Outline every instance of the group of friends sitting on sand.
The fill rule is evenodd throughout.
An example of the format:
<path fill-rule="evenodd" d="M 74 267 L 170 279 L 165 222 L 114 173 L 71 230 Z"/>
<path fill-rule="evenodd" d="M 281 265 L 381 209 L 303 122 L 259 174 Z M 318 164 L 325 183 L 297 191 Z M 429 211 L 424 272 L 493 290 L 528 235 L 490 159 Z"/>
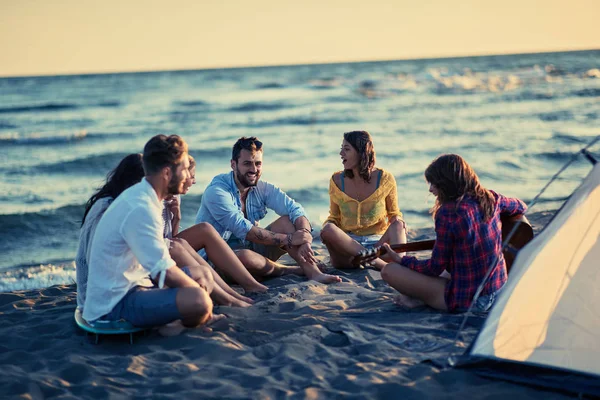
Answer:
<path fill-rule="evenodd" d="M 317 260 L 312 248 L 312 227 L 302 206 L 276 186 L 262 179 L 263 144 L 255 137 L 241 137 L 233 146 L 229 172 L 214 177 L 205 190 L 193 226 L 180 232 L 181 198 L 195 183 L 196 164 L 185 141 L 177 135 L 156 135 L 146 143 L 142 153 L 127 155 L 108 176 L 105 184 L 87 202 L 81 228 L 76 264 L 77 282 L 77 304 L 87 322 L 124 320 L 137 327 L 152 327 L 176 322 L 188 328 L 202 325 L 213 319 L 213 303 L 247 308 L 254 302 L 230 287 L 229 283 L 239 284 L 247 293 L 268 291 L 259 280 L 288 274 L 296 274 L 324 284 L 341 282 L 340 276 L 325 273 L 325 266 Z M 376 166 L 375 150 L 370 134 L 364 130 L 344 133 L 340 153 L 344 169 L 334 173 L 329 182 L 330 211 L 321 231 L 321 238 L 329 252 L 332 267 L 342 269 L 358 267 L 352 261 L 356 255 L 368 248 L 385 248 L 385 256 L 369 260 L 368 265 L 380 270 L 383 280 L 399 292 L 394 301 L 405 306 L 424 304 L 441 311 L 460 312 L 470 308 L 484 312 L 490 308 L 508 278 L 503 256 L 500 214 L 517 215 L 526 212 L 526 206 L 521 200 L 505 197 L 482 186 L 474 170 L 457 154 L 443 154 L 431 162 L 424 174 L 430 191 L 436 198 L 432 211 L 435 223 L 436 238 L 430 259 L 419 259 L 394 252 L 389 246 L 407 242 L 407 229 L 398 205 L 397 186 L 393 174 Z M 259 223 L 266 215 L 269 208 L 280 217 L 263 229 Z M 297 265 L 283 265 L 276 261 L 287 252 Z M 492 263 L 493 267 L 475 304 L 471 304 Z"/>

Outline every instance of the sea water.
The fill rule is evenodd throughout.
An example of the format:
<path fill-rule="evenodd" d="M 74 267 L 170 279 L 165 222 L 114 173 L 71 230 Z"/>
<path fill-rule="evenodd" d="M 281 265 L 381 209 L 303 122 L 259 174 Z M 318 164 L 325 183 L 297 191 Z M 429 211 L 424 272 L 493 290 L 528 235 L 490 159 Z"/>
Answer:
<path fill-rule="evenodd" d="M 474 167 L 486 187 L 530 202 L 548 181 L 575 153 L 600 133 L 600 51 L 577 52 L 275 67 L 92 75 L 10 78 L 0 79 L 0 291 L 41 287 L 74 281 L 74 260 L 85 202 L 103 182 L 107 173 L 128 153 L 141 152 L 146 141 L 155 134 L 180 134 L 188 143 L 198 165 L 196 172 L 198 182 L 182 200 L 183 228 L 192 224 L 205 187 L 216 174 L 230 171 L 231 147 L 238 137 L 256 135 L 264 144 L 263 179 L 279 186 L 304 206 L 315 229 L 327 218 L 329 178 L 342 167 L 339 151 L 344 131 L 367 130 L 373 135 L 378 166 L 392 172 L 398 182 L 399 206 L 410 229 L 433 226 L 428 210 L 434 203 L 422 173 L 433 158 L 442 153 L 459 153 Z M 532 211 L 558 208 L 592 167 L 581 156 L 547 191 Z M 271 211 L 266 221 L 276 218 Z M 600 153 L 597 145 L 591 152 Z"/>

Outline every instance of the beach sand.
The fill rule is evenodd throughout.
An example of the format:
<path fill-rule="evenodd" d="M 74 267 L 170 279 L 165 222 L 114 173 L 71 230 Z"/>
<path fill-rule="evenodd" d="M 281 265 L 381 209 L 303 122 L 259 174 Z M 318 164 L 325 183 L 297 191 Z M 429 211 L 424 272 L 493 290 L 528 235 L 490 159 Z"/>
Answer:
<path fill-rule="evenodd" d="M 217 307 L 216 312 L 228 315 L 208 329 L 187 330 L 176 336 L 164 337 L 153 331 L 135 336 L 132 346 L 127 335 L 101 338 L 99 344 L 76 327 L 73 320 L 76 298 L 74 285 L 55 286 L 44 289 L 0 294 L 0 393 L 3 398 L 230 398 L 394 398 L 411 399 L 434 398 L 462 398 L 511 399 L 564 398 L 568 396 L 535 388 L 480 377 L 471 371 L 443 367 L 449 355 L 462 355 L 484 321 L 483 315 L 470 317 L 459 340 L 454 340 L 464 315 L 443 314 L 427 308 L 404 310 L 392 305 L 394 291 L 385 284 L 377 271 L 364 269 L 351 271 L 334 271 L 344 279 L 342 283 L 328 286 L 308 281 L 301 277 L 287 276 L 265 281 L 270 292 L 254 297 L 256 304 L 248 309 Z M 547 223 L 553 213 L 544 211 L 529 217 L 537 231 Z M 433 230 L 410 231 L 410 240 L 432 238 Z M 314 249 L 320 259 L 327 261 L 326 250 L 320 242 L 314 242 Z"/>

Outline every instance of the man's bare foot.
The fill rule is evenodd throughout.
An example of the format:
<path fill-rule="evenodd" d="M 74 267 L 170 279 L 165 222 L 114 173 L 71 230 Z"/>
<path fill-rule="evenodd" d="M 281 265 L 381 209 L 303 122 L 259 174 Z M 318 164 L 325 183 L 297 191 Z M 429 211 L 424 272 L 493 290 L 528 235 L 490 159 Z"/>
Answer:
<path fill-rule="evenodd" d="M 223 319 L 225 319 L 228 317 L 224 314 L 213 314 L 211 318 L 203 325 L 196 328 L 203 332 L 208 333 L 209 333 L 213 332 L 213 328 L 211 326 L 215 324 L 217 322 Z"/>
<path fill-rule="evenodd" d="M 244 287 L 245 292 L 248 293 L 263 293 L 267 292 L 268 288 L 268 287 L 257 282 L 254 286 L 254 283 L 252 286 Z"/>
<path fill-rule="evenodd" d="M 310 279 L 324 284 L 337 283 L 341 282 L 341 278 L 339 276 L 326 274 L 322 273 L 318 273 L 308 278 Z"/>
<path fill-rule="evenodd" d="M 410 297 L 400 293 L 396 296 L 394 297 L 393 301 L 396 306 L 408 309 L 411 309 L 423 306 L 426 304 L 421 300 L 414 298 Z"/>
<path fill-rule="evenodd" d="M 159 327 L 158 329 L 158 333 L 163 336 L 167 337 L 174 336 L 178 335 L 186 329 L 186 327 L 182 324 L 181 320 L 175 320 L 175 321 Z"/>
<path fill-rule="evenodd" d="M 249 307 L 253 304 L 243 301 L 239 300 L 235 298 L 231 297 L 231 300 L 228 305 L 227 303 L 228 306 L 245 308 Z"/>
<path fill-rule="evenodd" d="M 254 304 L 254 300 L 253 300 L 250 298 L 242 295 L 236 292 L 234 293 L 236 294 L 232 294 L 232 298 L 233 297 L 240 301 L 250 304 Z"/>
<path fill-rule="evenodd" d="M 268 277 L 273 277 L 287 275 L 291 274 L 303 276 L 305 274 L 304 273 L 303 269 L 299 266 L 286 266 L 282 265 L 276 268 L 270 276 Z"/>
<path fill-rule="evenodd" d="M 327 268 L 327 264 L 321 261 L 318 261 L 316 265 L 321 272 L 325 272 Z"/>

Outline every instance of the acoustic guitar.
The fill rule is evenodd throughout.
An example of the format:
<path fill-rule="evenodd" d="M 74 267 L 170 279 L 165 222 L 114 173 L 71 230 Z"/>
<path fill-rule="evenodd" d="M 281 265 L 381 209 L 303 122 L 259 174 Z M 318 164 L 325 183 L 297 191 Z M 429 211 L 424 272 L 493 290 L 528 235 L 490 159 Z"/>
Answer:
<path fill-rule="evenodd" d="M 511 238 L 503 250 L 503 254 L 506 262 L 507 273 L 509 271 L 518 251 L 530 241 L 534 236 L 532 227 L 527 218 L 523 215 L 510 216 L 503 214 L 501 215 L 502 231 L 502 238 L 503 243 L 518 222 L 519 224 Z M 405 252 L 411 252 L 428 250 L 432 250 L 436 240 L 425 240 L 423 241 L 411 242 L 404 244 L 399 244 L 390 246 L 392 250 L 398 253 Z M 386 250 L 382 247 L 375 247 L 375 248 L 363 250 L 352 259 L 352 264 L 357 267 L 385 254 Z"/>

